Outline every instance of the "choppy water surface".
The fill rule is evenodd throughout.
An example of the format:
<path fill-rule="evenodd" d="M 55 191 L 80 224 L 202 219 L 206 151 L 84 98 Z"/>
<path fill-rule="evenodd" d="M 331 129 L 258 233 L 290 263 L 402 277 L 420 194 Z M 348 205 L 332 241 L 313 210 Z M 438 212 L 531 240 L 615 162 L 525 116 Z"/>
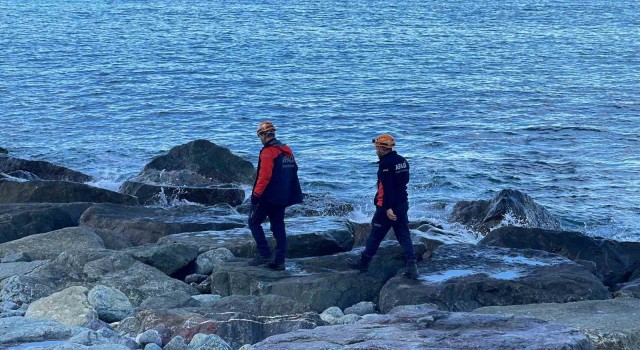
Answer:
<path fill-rule="evenodd" d="M 254 162 L 261 145 L 253 132 L 262 119 L 271 119 L 279 129 L 279 138 L 292 146 L 299 160 L 305 192 L 325 192 L 357 205 L 361 218 L 371 214 L 376 161 L 370 139 L 385 131 L 397 137 L 398 151 L 408 157 L 413 167 L 411 189 L 412 217 L 435 218 L 445 223 L 447 209 L 458 200 L 487 199 L 502 188 L 521 188 L 562 220 L 562 227 L 615 238 L 637 240 L 640 233 L 640 13 L 635 1 L 560 0 L 556 1 L 339 1 L 305 2 L 269 1 L 37 1 L 3 0 L 0 5 L 0 142 L 16 156 L 52 161 L 96 176 L 100 186 L 111 188 L 139 171 L 150 158 L 172 147 L 199 138 L 209 139 Z"/>

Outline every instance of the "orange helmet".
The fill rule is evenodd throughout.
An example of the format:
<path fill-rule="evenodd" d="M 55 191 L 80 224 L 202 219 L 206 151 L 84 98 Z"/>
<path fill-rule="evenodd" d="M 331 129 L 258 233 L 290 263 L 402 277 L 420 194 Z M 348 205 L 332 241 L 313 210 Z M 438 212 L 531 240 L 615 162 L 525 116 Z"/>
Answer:
<path fill-rule="evenodd" d="M 386 134 L 382 134 L 373 139 L 372 142 L 376 147 L 382 147 L 390 149 L 394 147 L 395 143 L 394 138 L 390 135 Z"/>
<path fill-rule="evenodd" d="M 260 135 L 264 133 L 272 133 L 276 131 L 276 129 L 274 125 L 270 122 L 268 121 L 264 121 L 258 125 L 257 134 Z"/>

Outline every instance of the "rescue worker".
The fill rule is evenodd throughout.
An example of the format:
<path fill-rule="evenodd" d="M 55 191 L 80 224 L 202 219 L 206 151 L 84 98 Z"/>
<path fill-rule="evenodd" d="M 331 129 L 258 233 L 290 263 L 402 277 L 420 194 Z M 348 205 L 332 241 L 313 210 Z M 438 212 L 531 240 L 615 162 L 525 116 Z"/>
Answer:
<path fill-rule="evenodd" d="M 291 148 L 277 140 L 275 133 L 276 129 L 270 121 L 264 121 L 258 125 L 257 133 L 263 145 L 259 158 L 256 177 L 251 196 L 251 210 L 249 215 L 248 224 L 257 247 L 257 256 L 248 262 L 250 266 L 266 266 L 271 269 L 284 271 L 287 246 L 287 240 L 284 221 L 285 207 L 302 202 L 302 193 L 297 173 L 298 168 Z M 275 252 L 272 259 L 270 248 L 267 242 L 262 224 L 268 216 L 271 230 L 276 242 Z"/>
<path fill-rule="evenodd" d="M 403 276 L 412 279 L 417 279 L 419 276 L 416 263 L 416 258 L 408 224 L 408 200 L 407 185 L 409 181 L 409 163 L 393 149 L 395 142 L 391 135 L 383 134 L 372 140 L 379 158 L 377 176 L 377 192 L 374 198 L 376 210 L 372 220 L 372 228 L 367 240 L 365 248 L 359 258 L 348 258 L 347 263 L 351 268 L 366 272 L 369 264 L 376 253 L 381 242 L 392 226 L 398 241 L 403 249 L 406 266 Z"/>

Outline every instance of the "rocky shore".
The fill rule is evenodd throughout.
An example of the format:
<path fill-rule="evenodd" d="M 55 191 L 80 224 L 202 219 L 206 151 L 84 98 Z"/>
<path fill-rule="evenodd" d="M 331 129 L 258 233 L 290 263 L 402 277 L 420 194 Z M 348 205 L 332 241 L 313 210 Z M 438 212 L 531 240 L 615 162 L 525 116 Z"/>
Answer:
<path fill-rule="evenodd" d="M 504 189 L 493 198 L 458 202 L 453 208 L 450 220 L 479 233 L 477 237 L 448 231 L 431 222 L 411 222 L 412 234 L 419 260 L 420 280 L 402 278 L 402 252 L 391 232 L 365 274 L 349 269 L 344 260 L 360 253 L 371 224 L 348 221 L 351 206 L 325 195 L 305 193 L 305 203 L 287 209 L 289 248 L 285 272 L 246 265 L 256 250 L 246 223 L 247 204 L 243 187 L 253 183 L 255 166 L 226 149 L 203 139 L 177 146 L 153 160 L 116 192 L 87 185 L 91 176 L 46 162 L 14 158 L 9 150 L 0 147 L 0 349 L 258 349 L 640 349 L 640 243 L 613 241 L 562 230 L 557 219 L 528 195 L 513 189 Z"/>

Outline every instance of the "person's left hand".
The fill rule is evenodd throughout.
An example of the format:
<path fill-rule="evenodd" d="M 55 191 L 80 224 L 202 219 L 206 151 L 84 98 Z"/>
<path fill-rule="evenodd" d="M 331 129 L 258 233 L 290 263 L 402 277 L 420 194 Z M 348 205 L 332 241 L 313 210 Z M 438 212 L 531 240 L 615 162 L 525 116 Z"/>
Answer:
<path fill-rule="evenodd" d="M 260 203 L 260 197 L 256 196 L 252 194 L 251 197 L 250 203 L 253 205 L 256 205 Z"/>
<path fill-rule="evenodd" d="M 396 216 L 391 208 L 389 208 L 386 212 L 387 216 L 391 221 L 395 221 L 397 220 L 397 216 Z"/>

